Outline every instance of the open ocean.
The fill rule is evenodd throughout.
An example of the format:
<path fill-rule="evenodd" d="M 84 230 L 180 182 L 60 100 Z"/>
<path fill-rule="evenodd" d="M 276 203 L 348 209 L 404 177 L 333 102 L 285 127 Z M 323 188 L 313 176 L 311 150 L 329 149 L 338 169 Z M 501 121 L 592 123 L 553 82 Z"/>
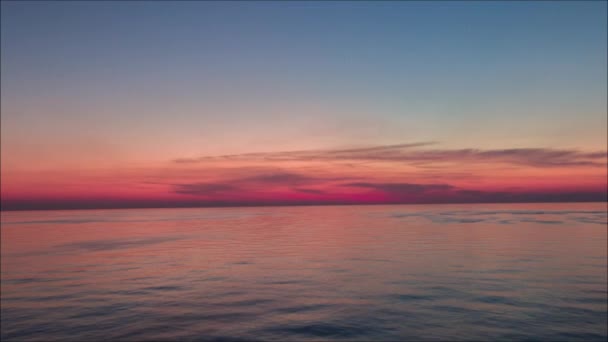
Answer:
<path fill-rule="evenodd" d="M 601 341 L 607 340 L 607 203 L 576 203 L 564 204 L 420 205 L 273 207 L 237 208 L 98 210 L 1 212 L 1 337 L 2 341 L 194 340 L 233 341 L 249 340 L 298 341 L 490 340 Z"/>

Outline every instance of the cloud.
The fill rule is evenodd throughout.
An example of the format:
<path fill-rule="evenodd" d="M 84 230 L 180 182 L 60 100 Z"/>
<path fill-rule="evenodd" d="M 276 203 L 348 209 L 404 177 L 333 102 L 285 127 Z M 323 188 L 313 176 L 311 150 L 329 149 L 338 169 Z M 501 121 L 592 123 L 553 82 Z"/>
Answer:
<path fill-rule="evenodd" d="M 298 188 L 294 188 L 293 190 L 304 193 L 313 194 L 319 195 L 326 194 L 326 192 L 321 190 L 314 189 Z"/>
<path fill-rule="evenodd" d="M 490 160 L 500 160 L 516 164 L 523 164 L 540 167 L 563 166 L 579 166 L 606 165 L 597 161 L 607 158 L 606 152 L 600 152 L 586 153 L 573 150 L 546 149 L 538 148 L 521 148 L 519 149 L 510 149 L 482 151 L 470 150 L 462 150 L 460 151 L 472 159 L 476 158 Z"/>
<path fill-rule="evenodd" d="M 222 194 L 239 192 L 244 193 L 250 190 L 262 187 L 267 189 L 271 189 L 275 187 L 296 187 L 311 184 L 322 184 L 333 181 L 338 181 L 351 180 L 354 178 L 346 177 L 318 177 L 308 176 L 296 173 L 280 171 L 274 172 L 265 172 L 246 177 L 233 178 L 216 182 L 204 182 L 177 184 L 172 184 L 174 193 L 202 196 L 216 196 Z M 325 193 L 319 190 L 309 189 L 292 189 L 296 191 L 319 194 Z"/>
<path fill-rule="evenodd" d="M 317 184 L 338 181 L 352 180 L 355 178 L 349 177 L 309 176 L 297 173 L 284 171 L 275 171 L 271 172 L 262 172 L 252 176 L 234 178 L 229 181 L 230 184 L 242 186 L 251 185 L 263 185 L 286 186 L 299 186 L 309 184 Z"/>
<path fill-rule="evenodd" d="M 454 188 L 454 187 L 448 184 L 424 184 L 402 183 L 378 183 L 360 182 L 351 183 L 343 184 L 343 186 L 366 188 L 377 190 L 389 193 L 402 194 L 418 194 L 433 191 L 448 191 Z"/>
<path fill-rule="evenodd" d="M 174 187 L 173 192 L 181 194 L 196 195 L 216 195 L 222 193 L 231 192 L 239 189 L 229 184 L 219 183 L 192 183 L 190 184 L 175 184 Z"/>
<path fill-rule="evenodd" d="M 174 159 L 173 162 L 178 163 L 193 163 L 209 161 L 228 160 L 260 160 L 283 161 L 329 159 L 349 159 L 357 155 L 380 153 L 391 151 L 398 151 L 406 149 L 432 145 L 436 142 L 417 142 L 415 143 L 408 143 L 367 147 L 344 149 L 308 150 L 269 152 L 264 152 L 237 154 L 214 156 L 205 156 L 197 158 L 182 158 Z"/>
<path fill-rule="evenodd" d="M 390 145 L 385 145 L 368 147 L 347 149 L 329 150 L 324 151 L 325 153 L 330 154 L 343 154 L 356 153 L 379 152 L 390 151 L 406 149 L 425 146 L 432 145 L 436 144 L 436 142 L 418 142 L 416 143 L 406 143 Z"/>
<path fill-rule="evenodd" d="M 194 158 L 186 158 L 174 159 L 175 163 L 189 163 L 206 162 L 222 160 L 261 161 L 367 161 L 408 163 L 420 166 L 428 166 L 434 163 L 501 163 L 543 168 L 552 167 L 607 166 L 606 160 L 608 156 L 606 151 L 592 152 L 582 152 L 577 150 L 567 149 L 534 148 L 496 149 L 487 150 L 479 149 L 419 149 L 434 144 L 433 142 L 414 143 L 345 149 L 271 152 L 265 153 L 252 153 Z"/>
<path fill-rule="evenodd" d="M 258 175 L 234 180 L 234 182 L 243 183 L 260 183 L 283 184 L 292 185 L 299 184 L 308 183 L 319 180 L 319 179 L 294 173 L 286 172 L 274 172 L 272 173 L 265 173 Z"/>

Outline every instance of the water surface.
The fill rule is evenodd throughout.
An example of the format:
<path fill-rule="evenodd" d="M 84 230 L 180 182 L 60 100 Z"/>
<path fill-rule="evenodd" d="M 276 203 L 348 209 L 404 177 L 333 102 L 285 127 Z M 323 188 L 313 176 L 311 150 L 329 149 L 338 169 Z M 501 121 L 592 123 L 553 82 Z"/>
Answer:
<path fill-rule="evenodd" d="M 286 340 L 290 341 L 385 340 L 607 340 L 607 215 L 605 203 L 587 204 L 404 205 L 194 209 L 159 209 L 2 212 L 1 340 Z"/>

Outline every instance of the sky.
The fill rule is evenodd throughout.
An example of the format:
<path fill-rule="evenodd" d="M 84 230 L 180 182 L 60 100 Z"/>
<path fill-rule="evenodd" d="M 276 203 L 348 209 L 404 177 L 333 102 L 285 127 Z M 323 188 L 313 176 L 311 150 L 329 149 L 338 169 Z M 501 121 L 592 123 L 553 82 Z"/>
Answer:
<path fill-rule="evenodd" d="M 99 1 L 1 1 L 1 210 L 310 204 L 536 202 L 607 201 L 607 3 L 602 1 L 472 2 L 427 1 L 347 2 L 297 1 L 291 2 Z"/>

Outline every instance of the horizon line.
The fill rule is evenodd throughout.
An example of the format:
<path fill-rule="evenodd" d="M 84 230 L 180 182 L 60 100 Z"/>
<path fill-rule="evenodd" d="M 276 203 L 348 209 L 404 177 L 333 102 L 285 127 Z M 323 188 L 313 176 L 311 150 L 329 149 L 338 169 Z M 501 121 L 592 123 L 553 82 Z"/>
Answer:
<path fill-rule="evenodd" d="M 226 205 L 228 204 L 212 205 L 154 206 L 134 206 L 130 207 L 126 206 L 91 207 L 61 208 L 38 208 L 34 209 L 26 208 L 19 208 L 5 209 L 0 206 L 0 212 L 48 211 L 61 211 L 84 210 L 118 210 L 141 209 L 187 209 L 228 208 L 274 207 L 333 206 L 366 206 L 389 205 L 450 205 L 473 204 L 477 205 L 484 204 L 552 204 L 561 203 L 565 204 L 570 203 L 603 203 L 608 204 L 608 199 L 604 201 L 590 200 L 560 201 L 500 201 L 478 202 L 473 201 L 469 202 L 424 202 L 408 203 L 404 202 L 386 203 L 318 203 L 260 204 L 244 204 Z M 608 211 L 608 205 L 606 210 Z"/>

